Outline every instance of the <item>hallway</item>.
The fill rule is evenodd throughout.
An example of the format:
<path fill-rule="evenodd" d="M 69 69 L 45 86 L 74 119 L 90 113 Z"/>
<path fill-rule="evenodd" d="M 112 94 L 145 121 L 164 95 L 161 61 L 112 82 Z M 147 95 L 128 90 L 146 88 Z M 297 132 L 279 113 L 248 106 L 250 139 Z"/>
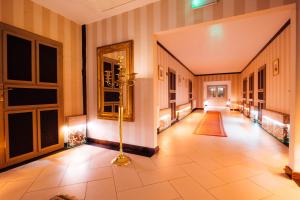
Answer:
<path fill-rule="evenodd" d="M 130 155 L 134 164 L 123 168 L 109 165 L 111 160 L 117 152 L 87 145 L 61 152 L 34 162 L 0 174 L 0 199 L 14 200 L 49 199 L 57 194 L 66 194 L 73 195 L 79 199 L 101 199 L 106 200 L 110 199 L 129 200 L 141 199 L 146 200 L 169 200 L 190 199 L 213 200 L 256 200 L 260 199 L 269 200 L 281 200 L 286 199 L 295 200 L 300 198 L 300 191 L 296 184 L 284 176 L 283 169 L 288 161 L 288 148 L 261 129 L 258 125 L 254 124 L 237 112 L 223 112 L 224 127 L 228 137 L 217 137 L 193 135 L 192 133 L 203 115 L 203 111 L 196 111 L 170 128 L 158 135 L 160 149 L 159 153 L 151 158 Z"/>

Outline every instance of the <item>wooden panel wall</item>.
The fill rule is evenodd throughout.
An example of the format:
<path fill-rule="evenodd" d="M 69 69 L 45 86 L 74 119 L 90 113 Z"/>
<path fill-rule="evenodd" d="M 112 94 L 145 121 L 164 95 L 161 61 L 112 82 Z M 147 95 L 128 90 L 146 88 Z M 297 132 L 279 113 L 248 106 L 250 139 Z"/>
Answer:
<path fill-rule="evenodd" d="M 157 2 L 116 16 L 92 23 L 87 25 L 87 94 L 89 130 L 89 137 L 105 140 L 119 141 L 116 121 L 97 120 L 97 72 L 96 47 L 120 42 L 128 40 L 134 40 L 134 64 L 135 72 L 139 73 L 135 90 L 135 115 L 136 121 L 132 123 L 124 123 L 124 142 L 137 145 L 152 147 L 156 147 L 156 118 L 157 108 L 159 104 L 156 100 L 158 87 L 155 73 L 158 73 L 154 64 L 155 52 L 153 39 L 153 35 L 158 32 L 168 30 L 175 28 L 228 17 L 243 14 L 296 2 L 296 0 L 221 0 L 215 5 L 195 10 L 191 9 L 190 0 L 161 0 Z"/>
<path fill-rule="evenodd" d="M 64 95 L 64 116 L 82 114 L 82 81 L 81 70 L 82 66 L 81 45 L 81 26 L 69 20 L 64 17 L 36 4 L 29 0 L 0 0 L 0 21 L 7 24 L 21 28 L 26 30 L 63 43 L 63 75 Z"/>
<path fill-rule="evenodd" d="M 197 76 L 198 94 L 197 108 L 203 108 L 204 99 L 204 95 L 203 86 L 204 82 L 213 81 L 231 81 L 231 94 L 230 98 L 228 95 L 228 100 L 229 98 L 232 102 L 240 100 L 241 86 L 240 78 L 240 74 L 220 74 L 218 75 L 211 75 L 201 76 Z"/>
<path fill-rule="evenodd" d="M 290 78 L 291 50 L 290 46 L 291 44 L 291 27 L 289 26 L 258 56 L 250 65 L 249 65 L 241 75 L 241 82 L 244 78 L 248 78 L 249 75 L 254 72 L 254 103 L 257 107 L 257 102 L 258 98 L 257 93 L 258 84 L 258 80 L 257 76 L 258 70 L 261 66 L 266 65 L 266 69 L 267 73 L 266 78 L 266 108 L 272 110 L 289 114 L 290 112 Z M 279 75 L 273 77 L 273 62 L 279 57 Z M 239 83 L 242 84 L 242 82 Z"/>

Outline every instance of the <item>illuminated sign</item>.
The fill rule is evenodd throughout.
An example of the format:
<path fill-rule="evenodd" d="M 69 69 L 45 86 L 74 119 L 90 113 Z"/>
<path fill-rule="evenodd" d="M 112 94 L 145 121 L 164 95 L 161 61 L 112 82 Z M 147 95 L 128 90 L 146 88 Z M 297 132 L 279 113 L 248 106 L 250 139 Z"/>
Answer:
<path fill-rule="evenodd" d="M 217 3 L 218 0 L 191 0 L 191 5 L 193 9 L 195 9 L 207 6 L 212 4 Z"/>

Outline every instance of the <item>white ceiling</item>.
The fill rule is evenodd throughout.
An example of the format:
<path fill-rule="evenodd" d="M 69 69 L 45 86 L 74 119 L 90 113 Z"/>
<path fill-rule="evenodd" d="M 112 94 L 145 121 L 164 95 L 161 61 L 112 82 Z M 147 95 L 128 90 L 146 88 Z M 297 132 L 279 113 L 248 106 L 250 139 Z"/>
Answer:
<path fill-rule="evenodd" d="M 228 20 L 224 20 L 219 23 L 204 23 L 171 31 L 163 32 L 157 34 L 158 41 L 162 44 L 195 74 L 210 74 L 221 73 L 240 72 L 251 60 L 267 43 L 289 19 L 291 15 L 290 10 L 284 9 L 273 11 L 249 15 L 249 16 L 233 18 Z"/>
<path fill-rule="evenodd" d="M 55 12 L 59 14 L 80 24 L 87 24 L 106 18 L 123 13 L 124 12 L 155 2 L 160 0 L 31 0 L 34 2 Z"/>

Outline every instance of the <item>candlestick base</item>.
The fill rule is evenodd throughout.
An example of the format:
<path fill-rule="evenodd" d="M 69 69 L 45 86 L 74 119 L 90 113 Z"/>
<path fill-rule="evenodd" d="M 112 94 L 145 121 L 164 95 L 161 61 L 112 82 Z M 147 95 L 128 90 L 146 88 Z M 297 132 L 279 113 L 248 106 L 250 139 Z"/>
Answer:
<path fill-rule="evenodd" d="M 131 158 L 127 156 L 122 153 L 121 153 L 111 161 L 112 164 L 120 166 L 125 166 L 130 164 L 131 162 Z"/>

